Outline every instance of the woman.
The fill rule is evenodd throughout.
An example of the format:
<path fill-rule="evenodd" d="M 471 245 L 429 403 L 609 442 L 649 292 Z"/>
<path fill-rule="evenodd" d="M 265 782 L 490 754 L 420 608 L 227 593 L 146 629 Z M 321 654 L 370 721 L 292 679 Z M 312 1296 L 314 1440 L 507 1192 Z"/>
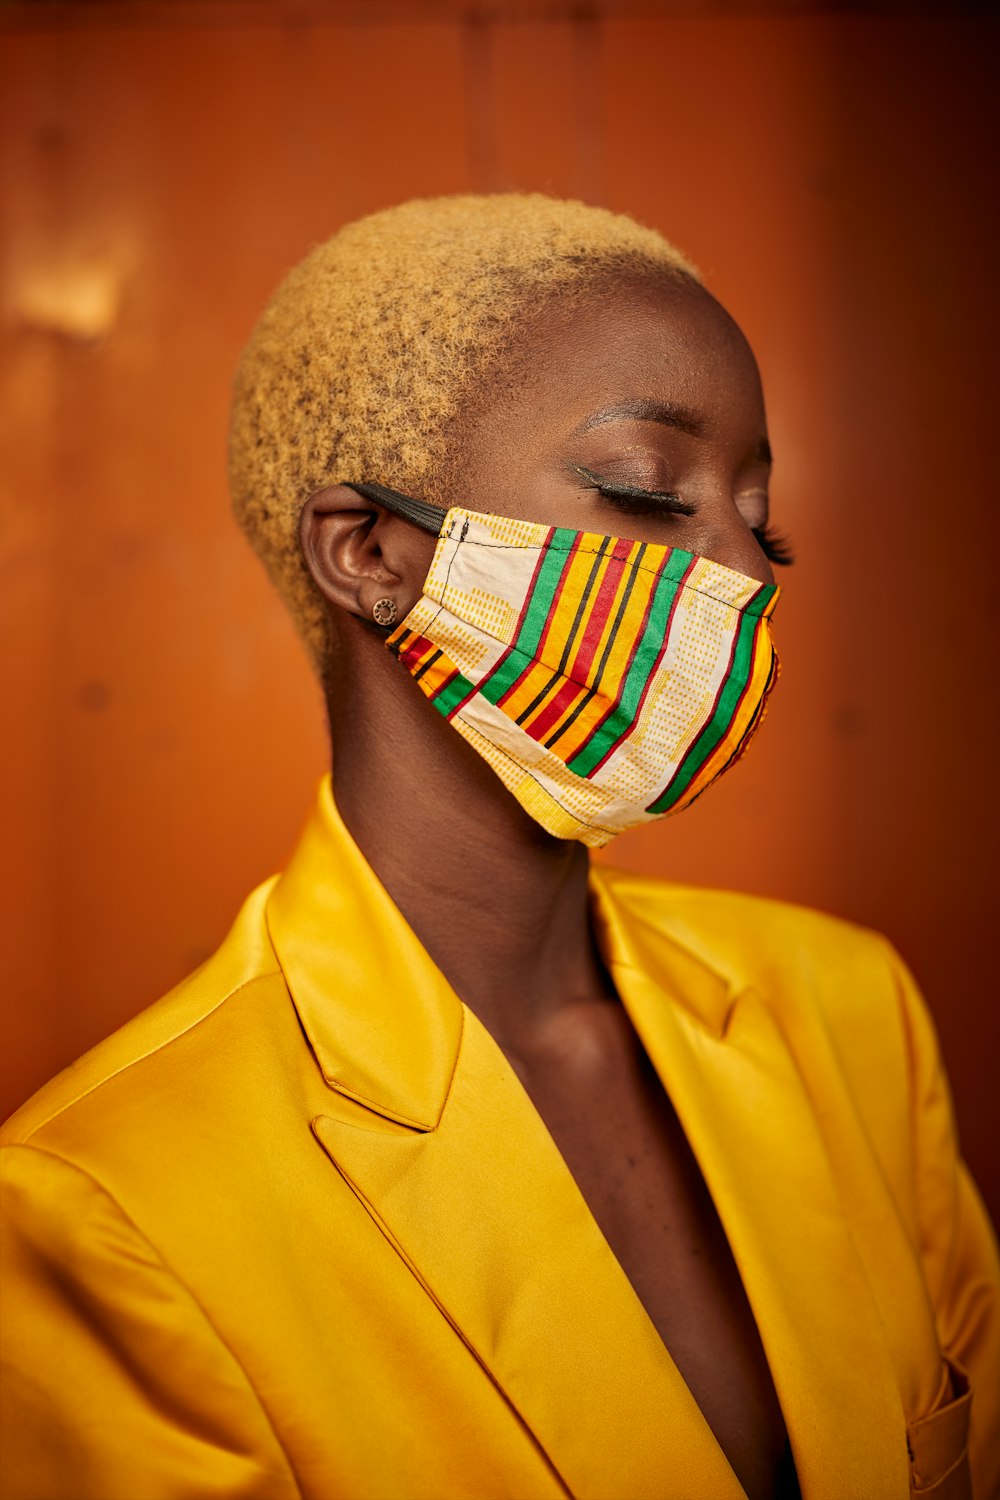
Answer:
<path fill-rule="evenodd" d="M 1000 1349 L 996 1256 L 986 1217 L 957 1155 L 945 1083 L 927 1015 L 903 966 L 882 939 L 807 910 L 590 869 L 587 851 L 623 829 L 684 807 L 746 748 L 774 680 L 772 563 L 785 560 L 767 514 L 768 444 L 759 377 L 746 340 L 675 249 L 624 217 L 536 196 L 414 202 L 345 228 L 288 276 L 255 330 L 236 381 L 231 466 L 235 508 L 310 648 L 327 696 L 335 766 L 287 872 L 252 895 L 220 952 L 175 991 L 42 1090 L 6 1128 L 8 1496 L 145 1500 L 189 1496 L 381 1500 L 565 1496 L 663 1500 L 994 1495 Z"/>

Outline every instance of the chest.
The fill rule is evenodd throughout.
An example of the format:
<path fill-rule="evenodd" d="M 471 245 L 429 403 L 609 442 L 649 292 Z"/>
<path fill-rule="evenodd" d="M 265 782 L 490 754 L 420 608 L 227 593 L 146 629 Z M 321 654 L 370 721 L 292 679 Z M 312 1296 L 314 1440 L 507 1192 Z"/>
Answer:
<path fill-rule="evenodd" d="M 751 1500 L 798 1495 L 784 1424 L 760 1338 L 731 1250 L 703 1177 L 672 1106 L 625 1014 L 617 1007 L 599 1016 L 599 1035 L 571 1042 L 559 1066 L 517 1058 L 512 1060 L 597 1223 Z"/>

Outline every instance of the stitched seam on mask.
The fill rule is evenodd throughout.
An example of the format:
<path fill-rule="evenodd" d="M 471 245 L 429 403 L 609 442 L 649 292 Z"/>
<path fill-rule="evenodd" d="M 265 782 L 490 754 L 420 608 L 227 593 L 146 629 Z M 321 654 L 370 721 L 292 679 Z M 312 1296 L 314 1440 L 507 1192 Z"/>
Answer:
<path fill-rule="evenodd" d="M 746 605 L 736 604 L 711 592 L 707 589 L 678 581 L 678 588 L 700 595 L 742 613 L 746 611 Z M 498 543 L 486 542 L 467 538 L 463 545 L 479 547 L 490 550 L 524 550 L 525 543 Z M 662 570 L 640 563 L 624 561 L 621 565 L 634 571 L 644 572 L 656 577 Z M 550 544 L 530 544 L 535 551 L 551 551 L 565 555 L 572 551 L 572 547 L 561 547 Z M 599 556 L 598 548 L 576 548 L 577 556 Z M 749 580 L 758 584 L 756 589 L 773 589 L 777 587 L 757 580 Z M 447 585 L 455 555 L 453 552 L 452 560 L 449 564 L 442 592 Z M 733 572 L 711 559 L 704 559 L 714 566 Z M 694 557 L 698 554 L 688 554 Z M 735 574 L 740 577 L 747 576 Z"/>

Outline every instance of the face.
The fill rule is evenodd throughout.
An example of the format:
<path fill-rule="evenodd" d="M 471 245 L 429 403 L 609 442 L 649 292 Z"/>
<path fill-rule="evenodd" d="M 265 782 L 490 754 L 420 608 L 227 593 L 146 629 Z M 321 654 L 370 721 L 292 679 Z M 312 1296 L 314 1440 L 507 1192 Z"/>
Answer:
<path fill-rule="evenodd" d="M 615 280 L 554 302 L 519 332 L 513 355 L 445 434 L 449 459 L 421 496 L 438 504 L 685 549 L 763 582 L 774 582 L 770 559 L 781 560 L 780 547 L 767 535 L 770 456 L 762 391 L 754 356 L 738 327 L 714 298 L 688 277 L 663 273 Z M 300 540 L 315 582 L 333 606 L 334 630 L 366 655 L 382 651 L 383 634 L 371 631 L 372 608 L 381 597 L 393 598 L 400 619 L 417 603 L 436 539 L 403 519 L 372 506 L 343 484 L 311 498 L 303 512 Z M 379 483 L 384 475 L 357 476 Z"/>
<path fill-rule="evenodd" d="M 432 496 L 437 502 L 581 530 L 682 547 L 764 582 L 773 582 L 767 534 L 770 457 L 762 392 L 755 360 L 741 331 L 713 297 L 686 277 L 664 276 L 610 285 L 538 319 L 519 343 L 514 378 L 491 388 L 479 411 L 464 412 L 454 455 Z"/>
<path fill-rule="evenodd" d="M 711 296 L 687 277 L 663 274 L 574 289 L 519 328 L 514 349 L 444 435 L 448 459 L 419 497 L 453 507 L 683 549 L 769 585 L 774 579 L 765 551 L 770 457 L 759 375 L 750 348 L 732 320 Z M 304 554 L 319 587 L 335 608 L 332 617 L 344 649 L 333 657 L 338 678 L 328 683 L 331 720 L 343 779 L 353 738 L 367 747 L 357 761 L 368 768 L 380 744 L 404 745 L 411 770 L 425 754 L 441 797 L 452 765 L 457 788 L 485 766 L 439 714 L 427 714 L 425 701 L 385 648 L 386 632 L 371 625 L 381 601 L 392 600 L 403 620 L 420 600 L 436 537 L 343 484 L 312 497 L 304 509 L 301 533 Z M 744 665 L 760 678 L 772 658 L 754 655 Z M 499 820 L 511 817 L 517 793 L 495 805 Z M 571 815 L 554 796 L 565 817 L 549 830 L 560 840 Z M 490 769 L 482 792 L 496 791 L 501 781 Z M 536 828 L 531 813 L 518 809 L 518 818 Z"/>

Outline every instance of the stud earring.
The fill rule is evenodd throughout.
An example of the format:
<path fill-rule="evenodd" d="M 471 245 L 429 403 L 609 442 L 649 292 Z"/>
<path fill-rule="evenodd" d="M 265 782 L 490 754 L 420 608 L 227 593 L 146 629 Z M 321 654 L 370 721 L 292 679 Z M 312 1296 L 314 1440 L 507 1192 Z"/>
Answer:
<path fill-rule="evenodd" d="M 398 612 L 396 603 L 393 599 L 386 597 L 376 601 L 372 609 L 373 619 L 381 626 L 386 627 L 390 626 L 395 622 Z"/>

